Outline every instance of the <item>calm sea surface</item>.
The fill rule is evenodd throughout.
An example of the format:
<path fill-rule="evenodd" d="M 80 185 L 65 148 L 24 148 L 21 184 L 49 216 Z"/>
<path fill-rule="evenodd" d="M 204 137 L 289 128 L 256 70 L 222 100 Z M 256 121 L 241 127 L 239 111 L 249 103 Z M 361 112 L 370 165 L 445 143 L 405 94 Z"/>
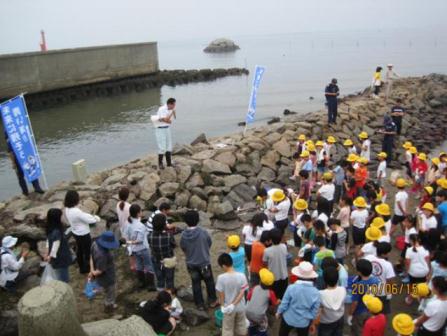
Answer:
<path fill-rule="evenodd" d="M 209 41 L 195 40 L 159 42 L 159 60 L 161 69 L 184 69 L 246 67 L 252 71 L 256 64 L 265 66 L 266 70 L 258 95 L 257 119 L 260 123 L 273 116 L 280 116 L 285 108 L 305 113 L 323 107 L 323 88 L 332 77 L 337 77 L 342 94 L 352 93 L 363 89 L 370 84 L 373 71 L 377 65 L 395 64 L 396 71 L 403 76 L 423 75 L 435 72 L 447 74 L 447 35 L 442 32 L 435 33 L 419 31 L 405 32 L 393 31 L 375 32 L 306 33 L 260 36 L 233 37 L 242 49 L 234 53 L 214 55 L 206 54 L 201 51 Z M 210 83 L 202 83 L 148 90 L 143 92 L 90 100 L 37 112 L 30 111 L 30 116 L 49 185 L 71 178 L 71 163 L 80 159 L 86 159 L 89 172 L 112 167 L 155 151 L 156 147 L 150 115 L 155 113 L 157 106 L 171 96 L 177 99 L 177 120 L 173 128 L 174 142 L 185 143 L 194 139 L 199 133 L 204 132 L 210 137 L 238 131 L 237 122 L 245 120 L 252 76 L 224 78 Z M 0 200 L 20 192 L 15 175 L 6 156 L 5 143 L 0 139 Z M 316 99 L 309 100 L 310 95 Z"/>

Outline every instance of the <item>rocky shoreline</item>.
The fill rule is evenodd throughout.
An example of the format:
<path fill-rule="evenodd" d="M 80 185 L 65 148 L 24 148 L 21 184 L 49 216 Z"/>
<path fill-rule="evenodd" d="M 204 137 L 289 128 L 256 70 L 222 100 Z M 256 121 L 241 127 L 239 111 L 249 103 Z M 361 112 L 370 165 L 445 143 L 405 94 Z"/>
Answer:
<path fill-rule="evenodd" d="M 335 136 L 338 141 L 336 159 L 344 156 L 346 151 L 342 144 L 343 140 L 356 137 L 359 132 L 366 131 L 371 135 L 373 153 L 380 152 L 382 136 L 374 133 L 381 127 L 384 113 L 389 111 L 393 99 L 401 98 L 408 111 L 404 119 L 401 140 L 411 139 L 420 151 L 427 153 L 445 140 L 447 133 L 447 75 L 430 75 L 425 77 L 401 79 L 395 83 L 391 101 L 387 104 L 381 99 L 369 98 L 369 90 L 343 98 L 340 107 L 338 125 L 326 126 L 326 111 L 322 110 L 304 115 L 291 115 L 276 124 L 249 129 L 244 138 L 240 133 L 207 140 L 204 135 L 200 136 L 190 145 L 175 145 L 174 153 L 175 166 L 158 171 L 156 167 L 156 155 L 150 155 L 112 169 L 91 174 L 85 183 L 62 182 L 53 187 L 42 196 L 33 195 L 29 198 L 18 196 L 0 204 L 0 235 L 8 233 L 24 239 L 37 241 L 45 238 L 44 227 L 46 211 L 52 207 L 61 207 L 66 190 L 73 188 L 80 192 L 83 208 L 89 212 L 97 214 L 105 221 L 98 228 L 98 234 L 107 222 L 111 223 L 117 220 L 115 212 L 118 190 L 127 184 L 131 191 L 130 201 L 138 203 L 147 211 L 163 202 L 171 203 L 175 213 L 180 214 L 187 208 L 194 208 L 200 211 L 205 226 L 226 230 L 235 229 L 250 218 L 250 211 L 243 211 L 251 208 L 256 192 L 253 187 L 268 185 L 289 184 L 293 166 L 291 159 L 297 135 L 303 133 L 315 139 L 323 139 L 329 135 Z"/>
<path fill-rule="evenodd" d="M 248 75 L 249 71 L 243 68 L 231 68 L 229 69 L 212 69 L 190 70 L 163 70 L 149 75 L 131 77 L 83 85 L 57 90 L 28 94 L 26 98 L 29 110 L 40 110 L 51 107 L 64 105 L 74 101 L 85 100 L 97 97 L 112 96 L 123 94 L 134 91 L 139 92 L 147 89 L 158 88 L 164 85 L 174 86 L 183 84 L 212 81 L 223 77 Z"/>

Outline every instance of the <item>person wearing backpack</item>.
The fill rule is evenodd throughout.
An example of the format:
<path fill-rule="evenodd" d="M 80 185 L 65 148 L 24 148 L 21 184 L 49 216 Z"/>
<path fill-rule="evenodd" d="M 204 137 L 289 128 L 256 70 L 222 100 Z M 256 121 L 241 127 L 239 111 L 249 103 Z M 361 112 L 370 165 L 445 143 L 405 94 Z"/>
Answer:
<path fill-rule="evenodd" d="M 20 259 L 18 260 L 12 249 L 16 244 L 18 239 L 14 237 L 10 236 L 5 236 L 2 240 L 2 245 L 0 249 L 0 286 L 6 290 L 11 292 L 15 292 L 18 283 L 26 277 L 25 273 L 20 271 L 29 252 L 29 249 L 22 249 L 20 255 Z"/>

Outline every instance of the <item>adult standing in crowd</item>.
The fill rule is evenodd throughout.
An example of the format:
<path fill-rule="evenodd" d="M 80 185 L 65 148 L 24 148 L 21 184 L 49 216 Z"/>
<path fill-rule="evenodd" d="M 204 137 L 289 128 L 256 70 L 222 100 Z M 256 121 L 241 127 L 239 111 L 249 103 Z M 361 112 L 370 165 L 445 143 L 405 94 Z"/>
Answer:
<path fill-rule="evenodd" d="M 385 99 L 386 101 L 389 97 L 392 89 L 393 83 L 393 81 L 399 77 L 399 75 L 395 72 L 393 68 L 394 68 L 393 64 L 388 64 L 387 67 L 387 71 L 385 76 L 386 88 L 385 95 Z"/>
<path fill-rule="evenodd" d="M 386 153 L 387 155 L 387 164 L 389 164 L 393 158 L 394 140 L 397 130 L 396 124 L 393 121 L 390 115 L 386 114 L 385 113 L 384 120 L 384 127 L 383 129 L 378 131 L 380 133 L 384 135 L 383 141 L 382 144 L 382 151 Z"/>
<path fill-rule="evenodd" d="M 374 98 L 378 98 L 379 97 L 380 89 L 382 85 L 382 77 L 381 70 L 382 72 L 382 67 L 378 66 L 376 69 L 376 70 L 373 77 L 372 86 L 374 90 L 373 92 L 373 96 Z"/>
<path fill-rule="evenodd" d="M 57 276 L 57 280 L 69 283 L 69 267 L 73 261 L 67 238 L 65 237 L 63 224 L 62 221 L 62 210 L 55 208 L 51 208 L 47 213 L 47 228 L 48 252 L 46 260 L 53 268 Z"/>
<path fill-rule="evenodd" d="M 22 266 L 24 265 L 26 257 L 28 256 L 29 250 L 24 248 L 21 249 L 19 261 L 16 256 L 12 250 L 17 243 L 18 238 L 11 236 L 5 236 L 2 240 L 2 245 L 0 249 L 0 262 L 1 266 L 0 271 L 0 286 L 6 290 L 11 292 L 15 292 L 18 283 L 22 280 L 26 278 L 28 274 L 22 271 Z"/>
<path fill-rule="evenodd" d="M 175 268 L 174 249 L 176 245 L 173 235 L 167 231 L 165 214 L 159 213 L 152 218 L 153 231 L 148 234 L 148 240 L 152 253 L 152 260 L 157 280 L 157 290 L 160 291 L 166 289 L 174 288 L 174 274 Z"/>
<path fill-rule="evenodd" d="M 396 129 L 397 135 L 401 135 L 402 121 L 403 116 L 405 115 L 405 110 L 403 106 L 402 108 L 402 101 L 399 97 L 397 100 L 396 98 L 396 103 L 391 109 L 391 116 L 393 121 L 396 125 Z M 393 84 L 388 84 L 391 85 Z"/>
<path fill-rule="evenodd" d="M 88 274 L 90 271 L 90 254 L 92 239 L 91 241 L 90 226 L 100 221 L 99 217 L 87 213 L 78 208 L 80 200 L 78 192 L 74 190 L 68 190 L 65 196 L 64 203 L 64 215 L 70 227 L 76 242 L 77 261 L 79 266 L 79 270 L 81 274 Z"/>
<path fill-rule="evenodd" d="M 205 281 L 209 305 L 212 309 L 218 305 L 214 279 L 211 266 L 210 253 L 210 249 L 213 241 L 207 231 L 199 227 L 198 228 L 199 218 L 199 213 L 194 210 L 189 210 L 184 214 L 184 219 L 188 227 L 182 234 L 180 242 L 180 248 L 185 252 L 187 269 L 191 277 L 193 291 L 194 301 L 197 307 L 202 310 L 205 310 L 205 305 L 202 292 L 201 281 Z"/>
<path fill-rule="evenodd" d="M 122 237 L 125 241 L 127 239 L 126 234 L 127 224 L 128 226 L 129 210 L 131 205 L 128 201 L 130 190 L 126 187 L 122 187 L 118 193 L 119 201 L 116 207 L 116 211 L 118 219 L 118 225 L 114 231 L 116 237 L 119 241 Z"/>
<path fill-rule="evenodd" d="M 163 158 L 164 154 L 166 157 L 166 162 L 168 167 L 172 166 L 171 156 L 172 152 L 172 140 L 170 127 L 172 123 L 172 118 L 176 119 L 176 110 L 175 112 L 176 100 L 173 98 L 168 98 L 166 105 L 161 106 L 157 111 L 155 127 L 156 127 L 155 131 L 158 148 L 158 159 L 159 169 L 164 169 Z"/>
<path fill-rule="evenodd" d="M 4 132 L 7 148 L 8 155 L 12 163 L 13 169 L 15 170 L 21 190 L 23 195 L 28 196 L 29 192 L 26 180 L 25 179 L 24 173 L 20 165 L 14 152 L 12 147 L 11 142 L 6 132 Z M 41 194 L 45 192 L 41 187 L 38 179 L 31 181 L 35 192 Z"/>
<path fill-rule="evenodd" d="M 337 112 L 337 104 L 338 106 L 337 98 L 339 95 L 339 88 L 337 84 L 337 79 L 334 78 L 326 87 L 325 90 L 325 95 L 327 103 L 328 111 L 328 124 L 332 124 L 330 123 L 336 124 Z"/>

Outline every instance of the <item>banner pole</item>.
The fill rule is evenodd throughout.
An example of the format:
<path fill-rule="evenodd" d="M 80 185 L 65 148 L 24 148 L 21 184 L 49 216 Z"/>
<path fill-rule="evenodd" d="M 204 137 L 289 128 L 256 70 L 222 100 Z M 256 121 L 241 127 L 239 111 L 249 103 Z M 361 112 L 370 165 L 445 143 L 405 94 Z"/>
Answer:
<path fill-rule="evenodd" d="M 20 94 L 20 95 L 24 103 L 25 110 L 26 114 L 26 118 L 28 119 L 28 123 L 30 127 L 30 137 L 32 140 L 34 144 L 41 169 L 42 172 L 42 176 L 44 184 L 45 189 L 47 190 L 49 189 L 45 172 L 44 168 L 42 164 L 41 160 L 36 141 L 34 136 L 34 132 L 32 128 L 32 124 L 30 120 L 24 95 L 25 93 Z"/>

